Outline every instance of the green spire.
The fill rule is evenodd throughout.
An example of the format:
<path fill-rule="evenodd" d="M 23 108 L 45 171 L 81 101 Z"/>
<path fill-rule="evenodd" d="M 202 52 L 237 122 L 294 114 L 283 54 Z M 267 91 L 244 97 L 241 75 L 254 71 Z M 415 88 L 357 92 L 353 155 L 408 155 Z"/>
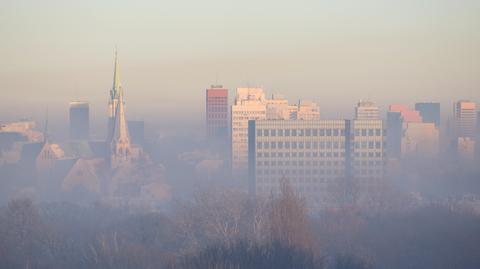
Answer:
<path fill-rule="evenodd" d="M 117 50 L 115 46 L 115 54 L 114 73 L 113 84 L 111 92 L 110 92 L 112 100 L 118 96 L 121 86 L 118 68 Z"/>

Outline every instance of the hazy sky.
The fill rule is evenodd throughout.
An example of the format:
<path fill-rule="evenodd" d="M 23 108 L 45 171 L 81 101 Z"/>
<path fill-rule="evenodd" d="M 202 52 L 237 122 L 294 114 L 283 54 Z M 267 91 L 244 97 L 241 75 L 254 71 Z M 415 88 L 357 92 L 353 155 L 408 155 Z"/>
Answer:
<path fill-rule="evenodd" d="M 453 99 L 466 98 L 480 102 L 480 1 L 476 0 L 330 1 L 228 0 L 174 1 L 99 1 L 0 0 L 0 120 L 42 114 L 47 105 L 55 119 L 67 119 L 67 102 L 74 99 L 84 99 L 91 102 L 93 116 L 102 119 L 105 115 L 108 91 L 112 84 L 113 50 L 118 45 L 122 81 L 126 94 L 129 118 L 164 121 L 173 116 L 184 123 L 203 122 L 204 90 L 218 78 L 218 82 L 231 89 L 241 86 L 264 86 L 268 93 L 282 93 L 292 101 L 300 98 L 318 100 L 323 115 L 330 117 L 350 117 L 357 99 L 372 99 L 383 106 L 392 102 L 441 101 L 444 109 L 450 111 Z"/>

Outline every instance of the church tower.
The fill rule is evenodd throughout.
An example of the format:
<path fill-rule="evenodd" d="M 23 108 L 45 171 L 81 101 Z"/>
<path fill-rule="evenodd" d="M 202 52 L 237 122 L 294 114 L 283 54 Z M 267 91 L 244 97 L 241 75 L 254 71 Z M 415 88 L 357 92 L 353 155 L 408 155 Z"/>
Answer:
<path fill-rule="evenodd" d="M 117 51 L 115 48 L 114 76 L 113 79 L 113 84 L 111 89 L 109 93 L 108 114 L 107 140 L 111 140 L 112 139 L 115 122 L 115 119 L 117 107 L 119 100 L 119 94 L 121 89 L 121 85 L 119 77 L 118 63 L 117 56 Z"/>
<path fill-rule="evenodd" d="M 115 58 L 114 81 L 112 89 L 110 92 L 111 99 L 109 103 L 109 124 L 111 124 L 110 133 L 110 150 L 111 148 L 110 162 L 111 168 L 114 169 L 121 166 L 130 164 L 135 157 L 134 151 L 131 146 L 127 123 L 125 115 L 125 106 L 123 90 L 120 84 L 117 60 L 117 56 L 115 52 Z"/>

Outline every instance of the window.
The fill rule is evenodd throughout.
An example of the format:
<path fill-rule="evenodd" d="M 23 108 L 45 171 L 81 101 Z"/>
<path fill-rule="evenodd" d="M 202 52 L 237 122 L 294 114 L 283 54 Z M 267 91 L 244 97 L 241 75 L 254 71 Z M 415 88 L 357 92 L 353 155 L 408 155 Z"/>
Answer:
<path fill-rule="evenodd" d="M 333 132 L 333 136 L 339 136 L 339 130 L 338 129 L 334 129 Z"/>
<path fill-rule="evenodd" d="M 320 136 L 325 136 L 325 130 L 324 129 L 320 129 L 319 132 Z"/>
<path fill-rule="evenodd" d="M 293 136 L 297 136 L 297 130 L 296 129 L 292 129 L 291 131 L 291 135 Z"/>
<path fill-rule="evenodd" d="M 290 136 L 290 130 L 289 129 L 285 129 L 284 132 L 285 136 Z"/>
<path fill-rule="evenodd" d="M 310 129 L 306 129 L 305 134 L 306 132 L 306 136 L 311 136 L 312 132 L 312 130 Z"/>
<path fill-rule="evenodd" d="M 312 132 L 312 136 L 318 136 L 318 129 L 313 129 Z"/>
<path fill-rule="evenodd" d="M 274 129 L 270 130 L 270 136 L 276 136 L 276 131 L 277 130 Z"/>
<path fill-rule="evenodd" d="M 361 135 L 363 136 L 367 136 L 367 130 L 366 129 L 362 129 L 361 131 Z"/>
<path fill-rule="evenodd" d="M 262 135 L 262 130 L 257 130 L 257 136 L 261 137 Z"/>
<path fill-rule="evenodd" d="M 268 136 L 268 129 L 265 129 L 263 132 L 263 134 L 264 136 Z"/>
<path fill-rule="evenodd" d="M 332 130 L 331 129 L 327 129 L 326 132 L 326 136 L 331 136 L 332 134 Z"/>
<path fill-rule="evenodd" d="M 368 134 L 369 136 L 373 136 L 374 134 L 374 129 L 368 129 Z"/>
<path fill-rule="evenodd" d="M 283 129 L 279 129 L 278 132 L 278 136 L 283 136 Z"/>

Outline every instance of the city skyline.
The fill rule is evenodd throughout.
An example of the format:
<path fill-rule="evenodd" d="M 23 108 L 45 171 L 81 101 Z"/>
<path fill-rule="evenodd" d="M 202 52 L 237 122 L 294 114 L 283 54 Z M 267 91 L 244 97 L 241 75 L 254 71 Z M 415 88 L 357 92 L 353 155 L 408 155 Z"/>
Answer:
<path fill-rule="evenodd" d="M 125 95 L 132 101 L 129 110 L 133 118 L 151 121 L 158 115 L 177 113 L 178 120 L 185 124 L 201 124 L 204 111 L 203 106 L 195 101 L 204 94 L 202 89 L 216 81 L 230 89 L 248 86 L 262 86 L 269 93 L 279 93 L 292 101 L 297 96 L 317 102 L 328 118 L 348 117 L 353 114 L 351 104 L 363 99 L 372 99 L 385 111 L 389 103 L 442 102 L 442 110 L 450 105 L 451 100 L 468 99 L 479 103 L 480 65 L 475 60 L 480 53 L 480 37 L 478 32 L 480 4 L 474 1 L 450 2 L 427 1 L 422 5 L 416 2 L 387 4 L 381 1 L 324 3 L 310 2 L 303 6 L 291 3 L 278 3 L 274 12 L 268 12 L 273 2 L 228 4 L 216 1 L 208 1 L 202 4 L 188 2 L 159 4 L 145 0 L 143 9 L 133 8 L 128 2 L 115 3 L 115 12 L 110 12 L 110 3 L 83 2 L 72 5 L 61 2 L 52 9 L 53 1 L 41 5 L 29 0 L 24 4 L 11 1 L 0 11 L 3 19 L 0 34 L 5 37 L 0 53 L 3 61 L 0 67 L 0 75 L 3 85 L 0 113 L 11 120 L 30 114 L 40 114 L 48 105 L 52 112 L 52 122 L 60 120 L 67 102 L 77 99 L 91 103 L 91 114 L 103 113 L 104 91 L 110 87 L 111 54 L 116 43 L 122 56 L 120 60 L 129 92 Z M 176 102 L 185 102 L 187 110 L 177 111 Z M 162 117 L 158 121 L 167 122 L 169 117 Z"/>

